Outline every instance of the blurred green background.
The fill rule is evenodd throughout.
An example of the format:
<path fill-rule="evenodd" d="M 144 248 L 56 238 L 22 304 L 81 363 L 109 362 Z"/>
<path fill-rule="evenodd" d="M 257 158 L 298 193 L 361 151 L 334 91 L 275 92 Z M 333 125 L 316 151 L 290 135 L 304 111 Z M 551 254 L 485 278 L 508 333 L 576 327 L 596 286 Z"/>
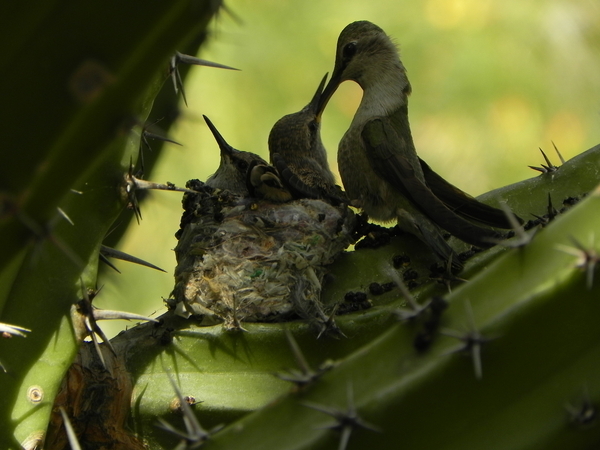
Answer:
<path fill-rule="evenodd" d="M 150 179 L 183 186 L 189 178 L 206 179 L 218 166 L 219 150 L 201 116 L 207 114 L 232 146 L 268 157 L 267 138 L 272 125 L 282 116 L 299 110 L 310 100 L 323 74 L 332 71 L 337 37 L 346 24 L 356 20 L 370 20 L 384 29 L 397 42 L 413 88 L 409 109 L 413 135 L 419 155 L 450 182 L 474 195 L 537 175 L 526 166 L 544 163 L 537 147 L 542 147 L 555 163 L 559 163 L 552 147 L 552 140 L 567 159 L 600 142 L 600 3 L 596 0 L 429 0 L 415 1 L 315 0 L 299 1 L 263 0 L 229 0 L 227 6 L 239 20 L 225 12 L 211 25 L 211 36 L 198 57 L 240 68 L 241 73 L 201 67 L 192 69 L 186 87 L 189 108 L 182 106 L 183 114 L 170 136 L 184 146 L 167 145 Z M 164 274 L 116 261 L 122 275 L 106 270 L 100 280 L 105 289 L 95 302 L 101 308 L 114 308 L 147 314 L 164 312 L 160 296 L 167 298 L 173 286 L 175 237 L 181 214 L 180 193 L 153 192 L 142 205 L 143 223 L 132 222 L 119 248 L 162 267 L 169 272 Z M 361 88 L 349 81 L 337 91 L 323 117 L 322 135 L 335 171 L 337 143 L 348 126 L 361 98 Z M 112 323 L 105 327 L 110 335 L 123 328 L 123 324 Z"/>

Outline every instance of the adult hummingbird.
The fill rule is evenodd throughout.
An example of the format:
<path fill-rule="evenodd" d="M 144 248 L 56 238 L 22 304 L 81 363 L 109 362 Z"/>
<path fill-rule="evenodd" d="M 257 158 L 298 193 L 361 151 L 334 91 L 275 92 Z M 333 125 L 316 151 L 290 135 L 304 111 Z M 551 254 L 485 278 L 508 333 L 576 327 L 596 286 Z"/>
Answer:
<path fill-rule="evenodd" d="M 489 247 L 501 236 L 494 230 L 474 224 L 466 218 L 501 228 L 511 227 L 502 211 L 481 203 L 443 179 L 417 156 L 409 125 L 407 105 L 411 87 L 396 47 L 381 28 L 367 21 L 358 21 L 347 26 L 339 36 L 333 74 L 322 94 L 318 109 L 322 110 L 339 85 L 348 79 L 358 83 L 364 91 L 361 102 L 350 126 L 340 142 L 338 153 L 339 170 L 345 189 L 353 205 L 360 207 L 373 219 L 383 221 L 397 219 L 400 227 L 420 238 L 441 258 L 446 261 L 452 258 L 455 266 L 459 266 L 455 253 L 441 235 L 440 227 L 464 241 L 482 247 Z"/>
<path fill-rule="evenodd" d="M 320 136 L 320 126 L 321 114 L 325 105 L 320 100 L 327 77 L 327 73 L 322 80 L 311 100 L 301 111 L 285 116 L 275 123 L 270 133 L 268 142 L 271 161 L 281 176 L 281 180 L 297 199 L 304 197 L 325 199 L 335 204 L 349 203 L 342 190 L 336 185 L 334 176 L 329 167 L 327 159 L 327 153 Z"/>
<path fill-rule="evenodd" d="M 245 197 L 254 197 L 276 202 L 285 202 L 291 200 L 292 196 L 288 189 L 284 187 L 276 170 L 262 158 L 254 153 L 238 150 L 229 145 L 207 116 L 203 116 L 207 124 L 219 146 L 221 154 L 220 164 L 216 172 L 207 179 L 206 184 L 211 187 L 219 189 L 226 189 L 235 194 Z"/>

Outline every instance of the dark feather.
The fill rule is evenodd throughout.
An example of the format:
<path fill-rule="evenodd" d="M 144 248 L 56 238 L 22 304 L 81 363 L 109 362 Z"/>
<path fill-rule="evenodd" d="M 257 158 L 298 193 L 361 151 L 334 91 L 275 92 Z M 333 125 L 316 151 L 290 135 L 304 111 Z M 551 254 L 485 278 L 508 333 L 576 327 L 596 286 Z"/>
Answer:
<path fill-rule="evenodd" d="M 418 160 L 414 151 L 407 148 L 407 142 L 398 135 L 388 118 L 377 118 L 367 123 L 362 130 L 362 138 L 365 144 L 367 154 L 374 170 L 385 180 L 409 198 L 415 206 L 431 219 L 435 223 L 463 241 L 482 247 L 490 247 L 495 239 L 499 239 L 499 234 L 493 230 L 475 225 L 448 208 L 433 192 L 427 185 L 421 173 L 420 163 L 416 162 L 417 167 L 408 159 L 413 155 Z M 397 111 L 402 115 L 407 118 L 407 111 Z M 408 120 L 406 119 L 406 129 L 408 129 Z"/>
<path fill-rule="evenodd" d="M 419 158 L 419 160 L 425 179 L 426 184 L 441 201 L 449 208 L 456 213 L 462 216 L 489 226 L 500 228 L 509 229 L 512 227 L 503 210 L 485 204 L 477 200 L 473 197 L 456 187 L 434 172 L 426 162 Z M 522 224 L 523 220 L 516 216 L 517 220 Z"/>

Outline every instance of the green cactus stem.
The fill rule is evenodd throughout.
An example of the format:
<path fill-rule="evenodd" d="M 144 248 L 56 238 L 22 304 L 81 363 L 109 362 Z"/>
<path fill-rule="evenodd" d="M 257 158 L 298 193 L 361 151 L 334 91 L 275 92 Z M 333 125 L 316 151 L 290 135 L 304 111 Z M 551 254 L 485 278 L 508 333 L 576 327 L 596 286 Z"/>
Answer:
<path fill-rule="evenodd" d="M 170 57 L 202 34 L 221 2 L 190 0 L 177 0 L 162 4 L 107 2 L 92 4 L 69 1 L 58 6 L 48 2 L 2 5 L 0 15 L 10 19 L 1 30 L 3 81 L 0 92 L 6 107 L 2 109 L 4 156 L 0 171 L 0 278 L 2 285 L 0 301 L 1 321 L 31 329 L 26 339 L 3 339 L 0 343 L 0 358 L 6 371 L 2 376 L 2 395 L 0 399 L 0 448 L 34 448 L 42 444 L 57 389 L 79 346 L 70 323 L 70 308 L 81 296 L 81 278 L 86 287 L 95 288 L 99 247 L 110 226 L 127 201 L 120 193 L 131 157 L 137 156 L 139 140 L 130 130 L 142 124 L 150 111 L 154 97 L 167 77 Z M 61 217 L 63 211 L 72 223 Z"/>
<path fill-rule="evenodd" d="M 195 399 L 193 409 L 205 431 L 222 424 L 226 427 L 210 436 L 202 448 L 261 449 L 337 448 L 342 436 L 349 436 L 348 448 L 385 448 L 504 449 L 589 448 L 600 443 L 600 428 L 592 426 L 600 398 L 600 333 L 596 324 L 600 308 L 600 280 L 595 280 L 598 248 L 592 237 L 600 231 L 594 213 L 599 208 L 600 191 L 595 189 L 600 145 L 568 162 L 556 171 L 498 190 L 513 210 L 525 217 L 532 197 L 543 191 L 532 212 L 544 215 L 548 190 L 559 205 L 565 197 L 583 198 L 541 228 L 527 245 L 517 248 L 499 247 L 479 253 L 467 261 L 464 275 L 468 282 L 452 282 L 452 293 L 435 281 L 425 282 L 412 292 L 421 305 L 434 295 L 442 295 L 448 306 L 410 320 L 399 321 L 396 312 L 407 304 L 396 288 L 378 297 L 368 294 L 374 307 L 335 318 L 346 339 L 317 338 L 313 329 L 302 320 L 281 324 L 244 323 L 247 333 L 224 331 L 222 325 L 202 326 L 168 312 L 162 316 L 163 325 L 143 324 L 124 332 L 111 341 L 118 356 L 109 356 L 108 365 L 117 372 L 124 370 L 134 379 L 131 389 L 117 389 L 113 400 L 107 395 L 106 403 L 131 405 L 131 435 L 143 440 L 150 449 L 174 448 L 181 438 L 157 426 L 158 418 L 178 429 L 184 429 L 180 413 L 171 406 L 176 396 L 168 380 L 170 374 L 184 396 Z M 333 265 L 336 281 L 323 291 L 325 303 L 340 302 L 348 285 L 366 292 L 371 281 L 388 282 L 390 277 L 380 264 L 416 245 L 400 236 L 382 248 L 353 251 Z M 287 339 L 285 329 L 292 333 L 309 366 L 321 373 L 302 386 L 277 374 L 298 372 L 297 357 Z M 309 404 L 328 411 L 349 412 L 355 422 L 372 424 L 380 433 L 358 426 L 351 433 L 326 414 L 305 405 Z M 90 344 L 83 347 L 77 362 L 92 374 L 99 365 Z M 424 349 L 415 348 L 415 339 L 437 314 L 430 345 Z M 411 264 L 426 266 L 413 253 Z M 84 379 L 71 395 L 86 388 Z"/>

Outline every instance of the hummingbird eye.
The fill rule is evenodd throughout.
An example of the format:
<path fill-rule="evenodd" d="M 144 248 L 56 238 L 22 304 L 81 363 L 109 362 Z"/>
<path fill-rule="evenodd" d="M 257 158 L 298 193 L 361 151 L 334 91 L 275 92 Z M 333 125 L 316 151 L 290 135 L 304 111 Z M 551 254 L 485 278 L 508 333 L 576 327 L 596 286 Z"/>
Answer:
<path fill-rule="evenodd" d="M 313 120 L 308 123 L 309 130 L 312 132 L 314 132 L 318 131 L 319 124 L 318 123 L 316 120 Z"/>
<path fill-rule="evenodd" d="M 247 170 L 248 166 L 248 164 L 246 161 L 242 160 L 238 160 L 236 163 L 237 168 L 241 171 L 243 172 Z"/>
<path fill-rule="evenodd" d="M 357 46 L 356 42 L 350 42 L 344 46 L 342 53 L 343 59 L 347 61 L 351 59 L 355 54 L 357 50 Z"/>

